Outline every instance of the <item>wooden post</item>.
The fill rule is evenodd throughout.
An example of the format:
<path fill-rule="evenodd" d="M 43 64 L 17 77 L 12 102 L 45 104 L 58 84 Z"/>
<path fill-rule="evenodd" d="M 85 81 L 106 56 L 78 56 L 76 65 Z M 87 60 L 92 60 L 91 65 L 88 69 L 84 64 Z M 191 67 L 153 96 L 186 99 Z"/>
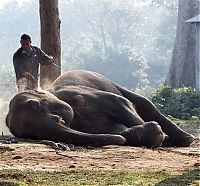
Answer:
<path fill-rule="evenodd" d="M 54 62 L 56 65 L 45 66 L 41 66 L 40 69 L 40 86 L 44 89 L 48 88 L 48 87 L 61 73 L 61 51 L 60 30 L 60 23 L 58 5 L 58 0 L 40 0 L 40 14 L 41 34 L 41 49 L 46 53 L 54 57 Z"/>

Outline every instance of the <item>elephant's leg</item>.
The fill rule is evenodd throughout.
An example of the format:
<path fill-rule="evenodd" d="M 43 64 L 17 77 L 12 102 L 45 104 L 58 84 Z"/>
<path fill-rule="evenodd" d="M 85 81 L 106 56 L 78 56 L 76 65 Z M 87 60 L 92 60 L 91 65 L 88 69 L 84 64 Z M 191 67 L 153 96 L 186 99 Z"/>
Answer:
<path fill-rule="evenodd" d="M 95 105 L 98 105 L 99 109 L 104 111 L 104 113 L 109 119 L 115 121 L 111 123 L 121 123 L 127 127 L 135 126 L 144 124 L 145 123 L 143 119 L 139 116 L 135 109 L 134 105 L 129 100 L 124 97 L 120 96 L 116 94 L 110 93 L 108 92 L 98 91 L 98 93 L 96 93 L 100 99 L 96 101 L 102 100 L 101 101 L 105 104 L 98 103 L 100 102 L 95 103 Z"/>
<path fill-rule="evenodd" d="M 165 135 L 165 137 L 162 144 L 162 147 L 173 147 L 173 142 L 169 136 Z"/>
<path fill-rule="evenodd" d="M 151 104 L 152 104 L 148 99 L 146 103 L 147 106 L 148 107 L 144 110 L 149 113 L 146 116 L 144 111 L 143 113 L 143 110 L 140 105 L 136 107 L 139 112 L 139 114 L 144 121 L 156 121 L 161 127 L 163 131 L 168 137 L 164 140 L 163 144 L 166 144 L 166 146 L 174 146 L 178 147 L 189 146 L 194 140 L 194 136 L 184 131 L 174 123 L 168 119 L 161 113 L 158 110 L 154 105 L 152 107 Z M 148 110 L 146 109 L 149 108 Z"/>
<path fill-rule="evenodd" d="M 121 134 L 126 140 L 126 141 L 125 145 L 134 146 L 145 146 L 149 148 L 153 148 L 161 146 L 162 143 L 164 138 L 164 134 L 162 131 L 160 126 L 155 122 L 148 122 L 143 125 L 134 126 L 123 131 Z"/>
<path fill-rule="evenodd" d="M 137 112 L 142 119 L 147 122 L 148 121 L 156 121 L 161 127 L 164 133 L 166 133 L 169 137 L 170 138 L 166 140 L 169 141 L 170 139 L 170 142 L 171 146 L 175 146 L 179 147 L 184 146 L 188 146 L 194 141 L 194 137 L 190 134 L 184 131 L 179 127 L 171 121 L 168 119 L 161 113 L 160 112 L 152 102 L 144 97 L 133 93 L 122 88 L 120 88 L 121 93 L 122 91 L 123 96 L 130 100 L 133 104 L 135 107 Z"/>
<path fill-rule="evenodd" d="M 194 136 L 184 131 L 179 127 L 164 116 L 165 115 L 160 114 L 158 117 L 157 121 L 161 126 L 163 130 L 167 135 L 163 143 L 163 146 L 171 146 L 182 147 L 186 147 L 190 145 L 194 140 L 195 139 Z"/>

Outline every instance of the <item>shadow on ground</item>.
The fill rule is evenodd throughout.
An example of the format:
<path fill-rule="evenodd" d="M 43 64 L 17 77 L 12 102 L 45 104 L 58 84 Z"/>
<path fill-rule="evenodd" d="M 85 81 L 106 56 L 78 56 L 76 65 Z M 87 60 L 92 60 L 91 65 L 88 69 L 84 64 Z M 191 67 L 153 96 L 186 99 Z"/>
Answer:
<path fill-rule="evenodd" d="M 167 179 L 160 182 L 155 185 L 157 186 L 178 186 L 176 185 L 180 186 L 197 185 L 199 185 L 200 181 L 200 169 L 197 169 L 184 173 L 181 175 L 168 178 Z"/>

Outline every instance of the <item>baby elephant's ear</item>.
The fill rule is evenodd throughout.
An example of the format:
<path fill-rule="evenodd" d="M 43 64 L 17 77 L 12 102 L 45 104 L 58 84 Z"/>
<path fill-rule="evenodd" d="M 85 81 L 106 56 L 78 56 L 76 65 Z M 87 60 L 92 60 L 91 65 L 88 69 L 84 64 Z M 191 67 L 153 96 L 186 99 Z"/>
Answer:
<path fill-rule="evenodd" d="M 30 108 L 34 110 L 35 111 L 39 111 L 40 106 L 40 102 L 38 100 L 34 99 L 29 99 L 27 102 Z"/>

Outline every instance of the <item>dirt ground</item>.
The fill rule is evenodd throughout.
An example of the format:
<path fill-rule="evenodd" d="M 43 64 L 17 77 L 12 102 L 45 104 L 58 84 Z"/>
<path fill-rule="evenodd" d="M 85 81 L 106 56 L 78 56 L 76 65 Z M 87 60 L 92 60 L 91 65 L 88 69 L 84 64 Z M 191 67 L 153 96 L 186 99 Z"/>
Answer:
<path fill-rule="evenodd" d="M 151 149 L 131 147 L 119 146 L 108 146 L 96 148 L 92 147 L 88 148 L 76 147 L 70 147 L 70 149 L 63 151 L 52 148 L 52 146 L 27 142 L 19 142 L 15 144 L 0 144 L 0 169 L 29 169 L 33 170 L 64 171 L 75 169 L 102 170 L 124 170 L 147 171 L 164 171 L 176 174 L 192 170 L 200 167 L 200 145 L 199 141 L 197 141 L 190 146 L 192 147 L 182 148 L 163 148 Z"/>

